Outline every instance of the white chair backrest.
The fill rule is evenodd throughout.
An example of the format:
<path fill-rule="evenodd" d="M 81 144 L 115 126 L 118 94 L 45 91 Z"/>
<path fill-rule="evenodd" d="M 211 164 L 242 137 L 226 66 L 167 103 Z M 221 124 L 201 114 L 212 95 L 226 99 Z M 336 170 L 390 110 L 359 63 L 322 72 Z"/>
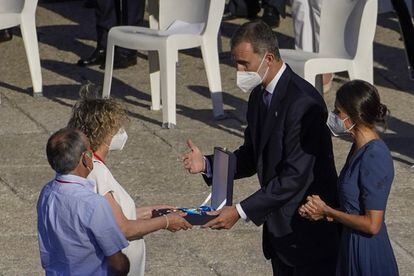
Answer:
<path fill-rule="evenodd" d="M 204 31 L 203 35 L 215 37 L 217 36 L 220 27 L 225 5 L 225 0 L 210 0 L 209 3 L 208 12 L 208 16 L 205 30 Z"/>
<path fill-rule="evenodd" d="M 220 26 L 221 20 L 224 10 L 225 0 L 153 0 L 148 1 L 148 10 L 150 17 L 154 17 L 158 22 L 160 30 L 166 30 L 171 24 L 177 20 L 189 23 L 205 23 L 205 28 L 201 35 L 212 35 L 217 36 L 218 30 Z"/>
<path fill-rule="evenodd" d="M 373 41 L 373 37 L 375 33 L 377 6 L 377 0 L 324 0 L 321 11 L 320 34 L 319 53 L 337 56 L 349 56 L 354 57 L 363 47 L 358 47 L 364 42 Z"/>
<path fill-rule="evenodd" d="M 21 21 L 21 16 L 28 16 L 30 17 L 35 16 L 36 7 L 37 7 L 38 0 L 0 0 L 0 29 L 12 27 L 20 25 Z"/>
<path fill-rule="evenodd" d="M 348 22 L 345 35 L 346 48 L 348 52 L 351 56 L 355 56 L 355 58 L 366 56 L 372 56 L 372 50 L 375 34 L 377 22 L 378 6 L 377 0 L 368 0 L 359 2 L 366 2 L 359 5 L 364 5 L 364 7 L 359 7 L 356 9 L 354 9 L 356 15 L 351 15 L 351 18 Z M 356 22 L 359 21 L 359 25 L 353 26 L 352 22 Z M 355 40 L 353 39 L 357 39 L 357 43 L 346 43 Z M 358 30 L 358 37 L 354 38 L 357 32 L 353 29 Z"/>
<path fill-rule="evenodd" d="M 25 0 L 0 0 L 0 14 L 5 13 L 21 13 L 23 9 L 24 3 L 25 5 Z M 31 0 L 27 0 L 29 1 Z"/>
<path fill-rule="evenodd" d="M 24 7 L 22 13 L 26 14 L 30 14 L 35 15 L 36 10 L 38 2 L 38 0 L 25 0 L 24 3 L 25 1 Z M 17 0 L 20 1 L 22 0 Z"/>
<path fill-rule="evenodd" d="M 206 23 L 208 15 L 208 5 L 211 0 L 160 0 L 160 4 L 159 11 L 159 29 L 164 30 L 174 22 L 174 21 L 179 20 L 184 21 L 190 23 Z"/>

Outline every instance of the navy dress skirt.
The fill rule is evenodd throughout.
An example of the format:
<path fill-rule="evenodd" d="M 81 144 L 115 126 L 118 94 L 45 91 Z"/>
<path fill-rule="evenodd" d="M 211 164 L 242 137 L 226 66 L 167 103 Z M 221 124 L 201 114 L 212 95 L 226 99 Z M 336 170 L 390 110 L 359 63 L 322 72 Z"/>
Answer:
<path fill-rule="evenodd" d="M 366 144 L 351 156 L 354 146 L 339 176 L 338 185 L 339 201 L 341 210 L 347 213 L 352 214 L 363 215 L 366 210 L 382 210 L 385 212 L 387 201 L 394 175 L 393 161 L 389 149 L 382 140 L 372 140 Z M 340 249 L 336 274 L 342 276 L 346 275 L 381 276 L 391 276 L 398 275 L 398 269 L 392 248 L 389 239 L 385 223 L 383 219 L 381 231 L 376 235 L 371 235 L 355 230 L 349 228 L 345 226 L 342 233 Z"/>

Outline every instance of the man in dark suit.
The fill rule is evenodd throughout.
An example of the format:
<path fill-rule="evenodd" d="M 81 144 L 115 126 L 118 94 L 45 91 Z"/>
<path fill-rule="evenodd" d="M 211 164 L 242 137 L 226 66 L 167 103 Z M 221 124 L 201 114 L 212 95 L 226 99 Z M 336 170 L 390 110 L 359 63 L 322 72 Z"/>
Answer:
<path fill-rule="evenodd" d="M 95 49 L 89 57 L 80 59 L 77 63 L 81 67 L 99 65 L 103 66 L 105 62 L 108 33 L 111 28 L 115 26 L 126 25 L 137 26 L 142 23 L 145 10 L 145 0 L 95 0 L 94 4 L 96 21 L 97 45 Z M 125 68 L 136 64 L 137 60 L 137 53 L 133 50 L 119 48 L 117 47 L 115 52 L 114 65 L 114 69 L 121 68 Z"/>
<path fill-rule="evenodd" d="M 285 8 L 286 10 L 286 0 L 262 0 L 261 3 L 257 0 L 230 0 L 226 6 L 225 11 L 223 16 L 223 20 L 231 20 L 238 17 L 252 19 L 256 18 L 261 9 L 261 5 L 263 8 L 263 13 L 261 19 L 267 24 L 271 27 L 279 27 L 281 15 L 284 19 L 286 15 Z"/>
<path fill-rule="evenodd" d="M 260 21 L 243 24 L 233 36 L 231 42 L 232 55 L 237 69 L 237 84 L 244 91 L 252 91 L 248 102 L 247 119 L 248 124 L 244 136 L 244 144 L 234 152 L 237 158 L 235 178 L 249 177 L 257 173 L 260 185 L 258 190 L 235 206 L 226 206 L 217 212 L 219 216 L 203 226 L 215 229 L 229 229 L 241 218 L 252 221 L 258 226 L 263 225 L 263 248 L 265 257 L 272 260 L 274 275 L 334 275 L 338 242 L 338 229 L 335 224 L 323 220 L 319 223 L 313 223 L 300 217 L 297 209 L 309 194 L 322 193 L 324 200 L 336 205 L 336 176 L 330 132 L 326 125 L 327 109 L 323 99 L 314 87 L 293 72 L 280 58 L 277 40 L 269 26 Z M 198 148 L 189 139 L 188 144 L 191 151 L 183 156 L 184 167 L 191 173 L 203 172 L 207 183 L 211 183 L 213 156 L 204 157 Z"/>

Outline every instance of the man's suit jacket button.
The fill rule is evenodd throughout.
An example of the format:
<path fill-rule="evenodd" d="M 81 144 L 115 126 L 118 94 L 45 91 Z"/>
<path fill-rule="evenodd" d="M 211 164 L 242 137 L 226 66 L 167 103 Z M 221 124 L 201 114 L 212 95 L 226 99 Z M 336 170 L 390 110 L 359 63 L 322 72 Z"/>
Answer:
<path fill-rule="evenodd" d="M 278 116 L 278 112 L 276 110 L 275 115 L 276 118 Z"/>

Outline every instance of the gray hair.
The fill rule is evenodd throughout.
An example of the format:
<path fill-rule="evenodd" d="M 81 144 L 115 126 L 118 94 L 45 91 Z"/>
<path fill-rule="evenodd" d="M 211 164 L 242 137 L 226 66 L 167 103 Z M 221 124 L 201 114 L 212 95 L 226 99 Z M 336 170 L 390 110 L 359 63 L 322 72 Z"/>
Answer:
<path fill-rule="evenodd" d="M 260 55 L 264 55 L 266 52 L 274 54 L 277 60 L 281 59 L 280 58 L 279 47 L 276 35 L 272 30 L 267 24 L 260 20 L 255 20 L 257 21 L 248 22 L 240 26 L 233 35 L 230 42 L 231 46 L 231 49 L 233 49 L 242 42 L 247 42 L 251 44 L 254 52 Z"/>
<path fill-rule="evenodd" d="M 76 129 L 70 128 L 63 128 L 54 133 L 48 140 L 46 149 L 48 161 L 53 170 L 60 174 L 67 174 L 71 172 L 78 166 L 82 153 L 88 150 L 88 142 L 86 136 L 80 131 Z"/>

